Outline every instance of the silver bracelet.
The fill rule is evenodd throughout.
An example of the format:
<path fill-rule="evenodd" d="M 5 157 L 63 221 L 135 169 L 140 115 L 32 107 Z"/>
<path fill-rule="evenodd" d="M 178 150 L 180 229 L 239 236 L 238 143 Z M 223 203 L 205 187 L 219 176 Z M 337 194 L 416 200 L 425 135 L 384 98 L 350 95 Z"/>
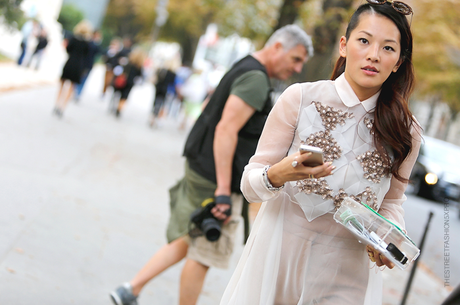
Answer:
<path fill-rule="evenodd" d="M 262 174 L 265 185 L 270 191 L 278 191 L 284 188 L 284 185 L 283 185 L 279 187 L 274 187 L 270 182 L 268 178 L 268 174 L 267 173 L 270 167 L 269 165 L 266 165 L 263 170 L 263 172 Z"/>

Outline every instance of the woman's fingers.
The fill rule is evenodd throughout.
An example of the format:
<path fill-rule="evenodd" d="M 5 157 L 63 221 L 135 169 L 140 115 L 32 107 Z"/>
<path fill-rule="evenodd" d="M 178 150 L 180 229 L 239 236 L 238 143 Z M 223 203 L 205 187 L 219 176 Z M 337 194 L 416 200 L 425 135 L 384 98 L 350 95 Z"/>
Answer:
<path fill-rule="evenodd" d="M 369 259 L 373 262 L 375 262 L 378 267 L 385 266 L 386 266 L 391 269 L 394 268 L 394 264 L 387 258 L 379 252 L 372 247 L 373 246 L 367 245 L 366 248 L 368 255 Z"/>
<path fill-rule="evenodd" d="M 336 167 L 332 165 L 332 162 L 326 162 L 325 164 L 311 168 L 311 173 L 316 177 L 314 178 L 324 177 L 330 175 L 335 168 Z"/>
<path fill-rule="evenodd" d="M 325 164 L 314 167 L 306 166 L 302 163 L 308 158 L 308 153 L 301 154 L 297 152 L 293 154 L 284 158 L 279 162 L 271 166 L 268 172 L 268 177 L 272 185 L 277 186 L 283 185 L 286 181 L 295 181 L 305 179 L 322 178 L 331 175 L 333 170 L 335 169 L 331 162 L 326 162 Z"/>
<path fill-rule="evenodd" d="M 327 162 L 321 165 L 313 167 L 307 166 L 302 163 L 307 160 L 311 153 L 307 153 L 301 154 L 297 152 L 291 156 L 286 158 L 286 164 L 290 164 L 293 169 L 293 171 L 305 176 L 299 178 L 318 178 L 325 177 L 331 174 L 336 167 L 332 165 L 332 162 Z"/>

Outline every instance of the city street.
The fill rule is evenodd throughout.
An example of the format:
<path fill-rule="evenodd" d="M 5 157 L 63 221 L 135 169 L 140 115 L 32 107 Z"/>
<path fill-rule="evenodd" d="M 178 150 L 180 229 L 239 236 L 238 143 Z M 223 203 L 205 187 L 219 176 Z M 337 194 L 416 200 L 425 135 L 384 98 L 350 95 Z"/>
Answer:
<path fill-rule="evenodd" d="M 62 120 L 52 116 L 51 112 L 57 92 L 57 85 L 37 89 L 9 92 L 0 96 L 0 144 L 0 156 L 2 195 L 0 251 L 1 262 L 0 275 L 0 305 L 41 304 L 111 304 L 107 293 L 124 281 L 129 280 L 157 249 L 165 243 L 165 229 L 169 212 L 168 190 L 183 173 L 184 160 L 181 156 L 185 133 L 179 131 L 174 121 L 167 121 L 156 129 L 149 129 L 147 123 L 152 100 L 153 85 L 134 88 L 131 99 L 119 121 L 107 113 L 108 100 L 100 101 L 100 82 L 90 82 L 79 105 L 71 102 Z M 166 272 L 145 289 L 140 301 L 145 304 L 175 304 L 178 293 L 179 265 Z M 217 304 L 226 282 L 232 273 L 228 271 L 210 271 L 201 304 Z M 102 80 L 102 72 L 96 75 Z"/>
<path fill-rule="evenodd" d="M 169 189 L 183 174 L 184 159 L 181 154 L 187 131 L 178 130 L 179 120 L 172 118 L 163 119 L 156 128 L 149 128 L 147 124 L 153 97 L 153 86 L 148 83 L 135 87 L 119 120 L 108 113 L 108 97 L 100 99 L 103 71 L 99 65 L 91 74 L 80 102 L 71 101 L 62 120 L 51 114 L 57 92 L 57 84 L 12 91 L 0 92 L 0 182 L 1 186 L 0 241 L 0 305 L 56 304 L 111 304 L 108 293 L 122 282 L 129 280 L 166 241 L 165 230 L 169 215 Z M 445 256 L 444 241 L 447 233 L 450 238 L 449 258 L 450 284 L 454 287 L 460 283 L 460 223 L 457 206 L 451 206 L 448 212 L 448 229 L 446 234 L 446 218 L 444 205 L 409 195 L 405 207 L 408 233 L 418 245 L 431 209 L 435 213 L 407 303 L 411 305 L 439 305 L 451 290 L 445 288 Z M 147 285 L 139 300 L 139 304 L 177 304 L 180 271 L 182 267 L 181 263 L 170 269 Z M 229 270 L 211 269 L 207 277 L 204 290 L 199 300 L 198 305 L 214 305 L 218 303 L 242 250 L 242 229 L 240 225 L 240 239 Z M 399 305 L 410 270 L 384 270 L 385 305 Z"/>

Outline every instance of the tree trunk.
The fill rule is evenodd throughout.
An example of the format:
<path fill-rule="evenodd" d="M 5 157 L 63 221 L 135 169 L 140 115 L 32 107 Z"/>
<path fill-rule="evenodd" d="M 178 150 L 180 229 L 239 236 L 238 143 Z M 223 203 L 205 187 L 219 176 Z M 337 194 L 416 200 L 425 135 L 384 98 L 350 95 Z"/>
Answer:
<path fill-rule="evenodd" d="M 186 36 L 184 40 L 181 42 L 182 52 L 183 52 L 182 57 L 182 62 L 185 63 L 192 63 L 194 58 L 199 39 L 195 37 L 190 36 Z"/>
<path fill-rule="evenodd" d="M 314 44 L 315 54 L 313 60 L 309 60 L 303 70 L 303 73 L 299 77 L 298 81 L 314 81 L 322 79 L 329 79 L 335 63 L 336 58 L 333 58 L 336 52 L 336 48 L 339 36 L 343 22 L 348 21 L 349 16 L 348 12 L 353 4 L 353 0 L 324 0 L 323 5 L 323 15 L 322 22 L 317 25 L 314 30 L 312 39 Z"/>
<path fill-rule="evenodd" d="M 449 141 L 448 137 L 454 122 L 457 116 L 458 112 L 454 111 L 451 107 L 450 109 L 450 115 L 446 123 L 446 124 L 443 136 L 442 134 L 442 139 L 448 141 Z"/>
<path fill-rule="evenodd" d="M 279 16 L 277 25 L 274 27 L 273 32 L 286 25 L 288 25 L 294 23 L 294 22 L 298 16 L 298 12 L 299 8 L 306 0 L 284 0 L 282 5 L 280 9 L 280 14 Z"/>
<path fill-rule="evenodd" d="M 429 113 L 425 126 L 425 133 L 428 134 L 430 133 L 432 127 L 434 111 L 435 107 L 437 104 L 438 100 L 436 97 L 432 97 L 430 102 L 430 106 Z"/>
<path fill-rule="evenodd" d="M 348 12 L 353 3 L 353 0 L 323 0 L 323 17 L 320 23 L 316 25 L 312 37 L 314 48 L 314 59 L 308 61 L 301 73 L 292 77 L 289 82 L 295 82 L 314 81 L 322 79 L 329 79 L 335 63 L 334 55 L 338 39 L 338 33 L 344 21 L 348 20 Z M 275 26 L 274 31 L 285 25 L 292 24 L 298 16 L 299 7 L 307 0 L 284 0 L 280 10 L 280 14 L 277 25 Z"/>

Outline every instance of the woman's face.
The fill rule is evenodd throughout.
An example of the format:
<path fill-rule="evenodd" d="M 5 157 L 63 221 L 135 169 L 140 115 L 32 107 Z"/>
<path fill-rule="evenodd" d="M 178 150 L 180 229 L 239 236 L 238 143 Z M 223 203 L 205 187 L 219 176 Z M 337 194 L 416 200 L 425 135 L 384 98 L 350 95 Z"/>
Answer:
<path fill-rule="evenodd" d="M 358 97 L 361 101 L 370 97 L 379 91 L 382 85 L 392 72 L 396 72 L 399 67 L 399 61 L 401 49 L 400 42 L 400 32 L 394 23 L 389 19 L 381 15 L 370 13 L 363 13 L 356 28 L 350 34 L 348 41 L 343 36 L 340 41 L 340 55 L 346 58 L 345 77 Z"/>

